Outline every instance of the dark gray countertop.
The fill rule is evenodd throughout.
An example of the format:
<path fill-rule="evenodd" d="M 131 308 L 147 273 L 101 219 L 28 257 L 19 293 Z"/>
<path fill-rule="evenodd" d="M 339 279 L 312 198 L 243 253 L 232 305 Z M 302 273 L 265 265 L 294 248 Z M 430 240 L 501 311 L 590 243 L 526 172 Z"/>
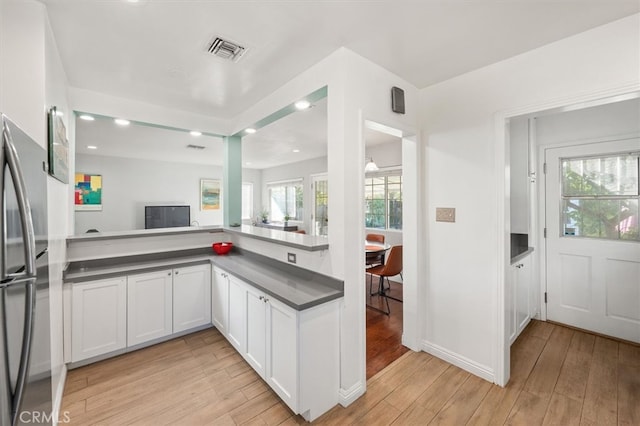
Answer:
<path fill-rule="evenodd" d="M 188 227 L 160 228 L 158 229 L 147 229 L 124 231 L 101 232 L 93 233 L 88 233 L 71 236 L 67 238 L 67 245 L 74 242 L 78 242 L 102 240 L 120 239 L 129 238 L 152 237 L 171 235 L 195 233 L 214 233 L 223 232 L 222 226 L 190 226 Z"/>
<path fill-rule="evenodd" d="M 523 249 L 516 254 L 512 253 L 512 255 L 510 263 L 512 265 L 527 256 L 534 251 L 534 247 L 528 247 L 525 249 Z"/>
<path fill-rule="evenodd" d="M 343 281 L 321 274 L 288 264 L 254 253 L 234 248 L 229 254 L 220 256 L 214 254 L 210 247 L 205 248 L 114 258 L 74 262 L 68 264 L 63 274 L 63 278 L 66 283 L 76 283 L 177 267 L 206 263 L 210 262 L 297 310 L 303 310 L 344 296 Z"/>
<path fill-rule="evenodd" d="M 214 256 L 212 260 L 213 264 L 281 301 L 297 310 L 303 310 L 344 296 L 343 282 L 334 278 L 268 258 L 254 253 L 243 251 L 236 251 L 224 256 Z"/>

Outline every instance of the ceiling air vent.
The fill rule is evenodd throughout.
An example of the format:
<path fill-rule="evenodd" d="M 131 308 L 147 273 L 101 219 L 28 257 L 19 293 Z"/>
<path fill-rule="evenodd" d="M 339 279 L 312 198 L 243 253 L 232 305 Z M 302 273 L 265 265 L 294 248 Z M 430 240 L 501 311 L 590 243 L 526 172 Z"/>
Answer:
<path fill-rule="evenodd" d="M 220 38 L 221 37 L 217 37 L 207 46 L 207 51 L 211 54 L 218 57 L 236 62 L 240 59 L 247 49 L 234 42 Z"/>
<path fill-rule="evenodd" d="M 187 147 L 189 149 L 201 150 L 205 149 L 205 146 L 190 144 L 188 144 Z"/>

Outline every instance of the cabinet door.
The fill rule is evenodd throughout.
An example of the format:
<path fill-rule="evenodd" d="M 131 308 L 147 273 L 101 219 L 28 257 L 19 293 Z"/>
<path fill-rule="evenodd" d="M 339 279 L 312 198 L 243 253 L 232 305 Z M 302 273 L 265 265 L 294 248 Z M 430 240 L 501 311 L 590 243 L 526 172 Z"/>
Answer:
<path fill-rule="evenodd" d="M 211 266 L 209 264 L 173 269 L 173 332 L 175 333 L 211 323 Z"/>
<path fill-rule="evenodd" d="M 227 335 L 227 330 L 229 306 L 229 283 L 228 274 L 220 269 L 213 267 L 212 300 L 212 321 L 214 325 L 223 335 Z"/>
<path fill-rule="evenodd" d="M 242 282 L 233 276 L 229 276 L 229 311 L 227 333 L 228 339 L 231 343 L 241 354 L 245 354 L 246 350 L 246 298 L 247 294 L 246 287 Z"/>
<path fill-rule="evenodd" d="M 516 335 L 519 335 L 529 322 L 530 320 L 530 293 L 532 268 L 531 267 L 531 256 L 527 256 L 518 263 L 522 266 L 516 270 L 516 307 L 515 311 L 516 315 L 515 323 L 516 329 Z"/>
<path fill-rule="evenodd" d="M 127 281 L 127 297 L 128 301 L 127 308 L 128 315 L 127 336 L 127 346 L 131 346 L 172 334 L 172 269 L 143 274 L 128 276 Z"/>
<path fill-rule="evenodd" d="M 267 297 L 266 307 L 267 311 L 267 350 L 266 381 L 286 404 L 296 413 L 298 413 L 298 379 L 299 375 L 298 362 L 298 314 L 295 310 L 272 298 Z"/>
<path fill-rule="evenodd" d="M 72 312 L 71 323 L 72 345 L 72 362 L 78 361 L 121 349 L 126 348 L 127 314 L 126 306 L 127 300 L 127 280 L 123 277 L 83 283 L 74 284 L 72 288 Z"/>
<path fill-rule="evenodd" d="M 510 266 L 509 282 L 506 286 L 506 294 L 505 296 L 507 301 L 506 308 L 507 331 L 509 338 L 510 345 L 514 342 L 517 336 L 516 333 L 516 300 L 517 274 L 518 269 L 516 263 Z"/>
<path fill-rule="evenodd" d="M 264 294 L 249 286 L 246 287 L 247 309 L 247 333 L 246 342 L 247 348 L 245 358 L 250 365 L 256 370 L 261 377 L 264 377 L 265 372 L 266 330 L 266 299 Z"/>

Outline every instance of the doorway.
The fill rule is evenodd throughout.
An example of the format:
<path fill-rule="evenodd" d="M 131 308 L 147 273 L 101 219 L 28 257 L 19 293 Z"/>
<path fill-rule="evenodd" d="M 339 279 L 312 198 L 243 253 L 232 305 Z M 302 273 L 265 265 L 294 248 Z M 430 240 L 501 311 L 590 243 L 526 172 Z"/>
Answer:
<path fill-rule="evenodd" d="M 369 271 L 380 271 L 385 265 L 390 266 L 392 260 L 402 248 L 404 239 L 403 222 L 403 147 L 402 132 L 366 120 L 364 132 L 365 150 L 364 203 L 365 233 L 367 250 L 371 250 L 370 244 L 381 244 L 385 251 L 381 252 L 374 252 L 374 259 L 367 253 L 367 263 L 365 271 L 366 293 L 366 378 L 370 378 L 390 364 L 410 349 L 402 345 L 404 313 L 404 281 L 401 272 L 382 279 Z"/>
<path fill-rule="evenodd" d="M 640 344 L 640 238 L 638 227 L 640 137 L 545 149 L 546 174 L 545 178 L 546 266 L 547 319 L 553 321 Z"/>

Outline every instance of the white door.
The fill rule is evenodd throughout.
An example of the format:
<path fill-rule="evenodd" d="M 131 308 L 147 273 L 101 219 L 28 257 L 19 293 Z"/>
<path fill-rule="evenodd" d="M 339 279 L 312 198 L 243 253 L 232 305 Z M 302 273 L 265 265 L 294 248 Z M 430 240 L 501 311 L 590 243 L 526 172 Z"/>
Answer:
<path fill-rule="evenodd" d="M 313 198 L 313 204 L 314 208 L 312 216 L 312 222 L 311 231 L 312 235 L 317 235 L 328 236 L 328 176 L 324 174 L 313 176 L 312 182 Z"/>
<path fill-rule="evenodd" d="M 175 333 L 211 323 L 211 268 L 210 264 L 201 265 L 179 268 L 173 270 L 174 275 L 173 280 L 173 332 Z"/>
<path fill-rule="evenodd" d="M 127 285 L 126 278 L 121 277 L 90 282 L 73 284 L 71 307 L 72 305 L 71 333 L 72 350 L 71 361 L 75 362 L 121 349 L 126 347 L 127 297 Z"/>
<path fill-rule="evenodd" d="M 225 336 L 227 332 L 227 328 L 229 307 L 229 283 L 228 274 L 222 270 L 214 267 L 212 277 L 213 277 L 212 290 L 212 321 L 214 326 Z"/>
<path fill-rule="evenodd" d="M 172 269 L 127 276 L 127 345 L 132 346 L 172 334 L 172 281 Z"/>
<path fill-rule="evenodd" d="M 247 316 L 246 359 L 249 364 L 258 372 L 261 377 L 264 377 L 265 363 L 266 327 L 266 298 L 262 293 L 249 286 L 246 287 L 247 295 Z"/>
<path fill-rule="evenodd" d="M 266 345 L 267 357 L 266 380 L 278 395 L 295 413 L 299 413 L 298 400 L 299 373 L 298 366 L 298 316 L 297 311 L 277 300 L 267 296 L 266 308 L 267 312 L 267 341 Z"/>
<path fill-rule="evenodd" d="M 545 150 L 546 174 L 546 198 L 547 316 L 549 320 L 640 343 L 640 238 L 638 234 L 638 154 L 640 150 L 640 138 L 629 139 L 550 149 Z"/>
<path fill-rule="evenodd" d="M 229 276 L 229 312 L 227 328 L 227 337 L 231 344 L 243 355 L 246 351 L 246 300 L 247 296 L 246 287 L 240 280 L 233 276 Z"/>

